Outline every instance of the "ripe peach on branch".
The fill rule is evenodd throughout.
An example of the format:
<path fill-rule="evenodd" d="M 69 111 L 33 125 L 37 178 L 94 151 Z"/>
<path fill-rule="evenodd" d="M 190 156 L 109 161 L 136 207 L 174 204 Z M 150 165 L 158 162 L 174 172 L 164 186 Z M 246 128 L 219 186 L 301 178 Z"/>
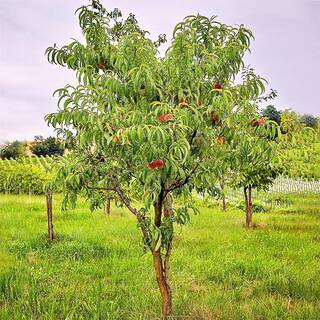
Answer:
<path fill-rule="evenodd" d="M 257 127 L 263 125 L 267 124 L 266 123 L 265 119 L 264 118 L 260 118 L 258 119 L 252 119 L 250 123 L 252 125 L 250 126 Z"/>
<path fill-rule="evenodd" d="M 160 116 L 159 117 L 159 121 L 162 122 L 166 121 L 167 120 L 172 119 L 174 118 L 173 114 L 165 114 Z"/>
<path fill-rule="evenodd" d="M 162 169 L 164 166 L 164 161 L 160 159 L 156 159 L 158 160 L 155 160 L 149 163 L 148 166 L 149 169 L 155 169 L 157 168 Z"/>
<path fill-rule="evenodd" d="M 217 82 L 212 85 L 213 89 L 217 90 L 221 90 L 222 88 L 221 84 L 218 82 Z"/>

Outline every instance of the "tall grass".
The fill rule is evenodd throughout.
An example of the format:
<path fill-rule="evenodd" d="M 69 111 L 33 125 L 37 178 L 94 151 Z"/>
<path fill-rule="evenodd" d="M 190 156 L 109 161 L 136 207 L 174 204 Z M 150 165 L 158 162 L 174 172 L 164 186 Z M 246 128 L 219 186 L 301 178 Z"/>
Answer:
<path fill-rule="evenodd" d="M 36 196 L 18 196 L 0 195 L 0 319 L 130 319 L 159 319 L 160 299 L 153 272 L 150 254 L 143 255 L 140 243 L 141 238 L 134 219 L 125 210 L 114 208 L 110 217 L 100 212 L 90 212 L 82 201 L 76 210 L 60 213 L 61 197 L 54 198 L 54 223 L 57 239 L 51 244 L 46 239 L 45 198 Z M 315 195 L 304 196 L 304 203 L 299 205 L 299 198 L 292 199 L 290 207 L 266 214 L 255 214 L 256 229 L 247 232 L 243 227 L 244 213 L 232 208 L 223 214 L 218 208 L 200 207 L 201 214 L 192 217 L 192 222 L 181 230 L 177 228 L 173 251 L 171 280 L 174 296 L 174 319 L 320 319 L 320 224 L 319 199 Z"/>

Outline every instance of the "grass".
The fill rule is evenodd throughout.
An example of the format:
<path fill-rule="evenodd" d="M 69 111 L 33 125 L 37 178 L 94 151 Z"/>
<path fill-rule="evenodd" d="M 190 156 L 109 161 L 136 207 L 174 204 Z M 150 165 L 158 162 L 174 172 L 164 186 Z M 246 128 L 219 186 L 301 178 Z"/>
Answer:
<path fill-rule="evenodd" d="M 108 319 L 116 320 L 159 319 L 160 299 L 154 277 L 150 254 L 143 255 L 140 243 L 140 234 L 134 219 L 125 210 L 114 208 L 111 216 L 107 217 L 101 212 L 90 212 L 84 202 L 77 209 L 62 214 L 59 209 L 61 198 L 55 197 L 54 222 L 57 240 L 50 244 L 46 239 L 45 201 L 43 197 L 0 195 L 0 319 Z M 243 228 L 244 213 L 236 209 L 230 209 L 223 214 L 218 208 L 201 207 L 199 215 L 192 217 L 192 223 L 182 229 L 177 228 L 172 259 L 172 273 L 171 280 L 174 296 L 174 319 L 320 319 L 320 201 L 318 195 L 304 195 L 301 204 L 302 197 L 292 198 L 291 206 L 266 214 L 255 214 L 254 219 L 256 226 L 255 230 L 247 231 Z"/>

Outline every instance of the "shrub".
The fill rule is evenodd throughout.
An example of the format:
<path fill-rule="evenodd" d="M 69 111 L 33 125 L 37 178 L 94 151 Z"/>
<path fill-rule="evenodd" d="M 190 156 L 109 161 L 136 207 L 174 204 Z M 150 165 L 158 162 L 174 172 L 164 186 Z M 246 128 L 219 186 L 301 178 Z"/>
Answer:
<path fill-rule="evenodd" d="M 266 211 L 267 211 L 265 207 L 262 203 L 256 202 L 254 203 L 253 204 L 253 212 L 258 213 L 266 213 Z M 245 204 L 243 200 L 241 200 L 237 202 L 236 207 L 244 211 L 245 211 Z"/>

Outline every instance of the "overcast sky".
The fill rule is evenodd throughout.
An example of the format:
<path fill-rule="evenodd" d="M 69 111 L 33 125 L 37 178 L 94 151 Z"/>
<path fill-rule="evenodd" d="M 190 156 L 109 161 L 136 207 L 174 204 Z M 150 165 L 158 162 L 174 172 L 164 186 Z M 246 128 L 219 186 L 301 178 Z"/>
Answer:
<path fill-rule="evenodd" d="M 320 0 L 270 0 L 266 1 L 248 0 L 164 0 L 160 1 L 140 0 L 102 0 L 107 9 L 118 7 L 125 13 L 133 12 L 144 29 L 150 31 L 153 38 L 164 32 L 170 40 L 174 25 L 187 15 L 197 13 L 209 16 L 218 15 L 220 21 L 229 24 L 243 24 L 252 30 L 255 36 L 251 55 L 245 60 L 261 75 L 268 79 L 270 87 L 278 91 L 279 96 L 273 103 L 279 108 L 291 108 L 301 113 L 309 113 L 320 116 L 318 94 L 320 87 L 318 81 L 320 70 Z M 67 43 L 70 38 L 82 38 L 74 12 L 80 5 L 87 4 L 87 0 L 0 0 L 0 140 L 32 139 L 34 135 L 48 135 L 52 133 L 43 119 L 46 114 L 56 110 L 56 99 L 51 96 L 54 90 L 74 81 L 73 74 L 66 69 L 48 64 L 44 54 L 45 49 L 56 42 L 59 46 Z"/>

